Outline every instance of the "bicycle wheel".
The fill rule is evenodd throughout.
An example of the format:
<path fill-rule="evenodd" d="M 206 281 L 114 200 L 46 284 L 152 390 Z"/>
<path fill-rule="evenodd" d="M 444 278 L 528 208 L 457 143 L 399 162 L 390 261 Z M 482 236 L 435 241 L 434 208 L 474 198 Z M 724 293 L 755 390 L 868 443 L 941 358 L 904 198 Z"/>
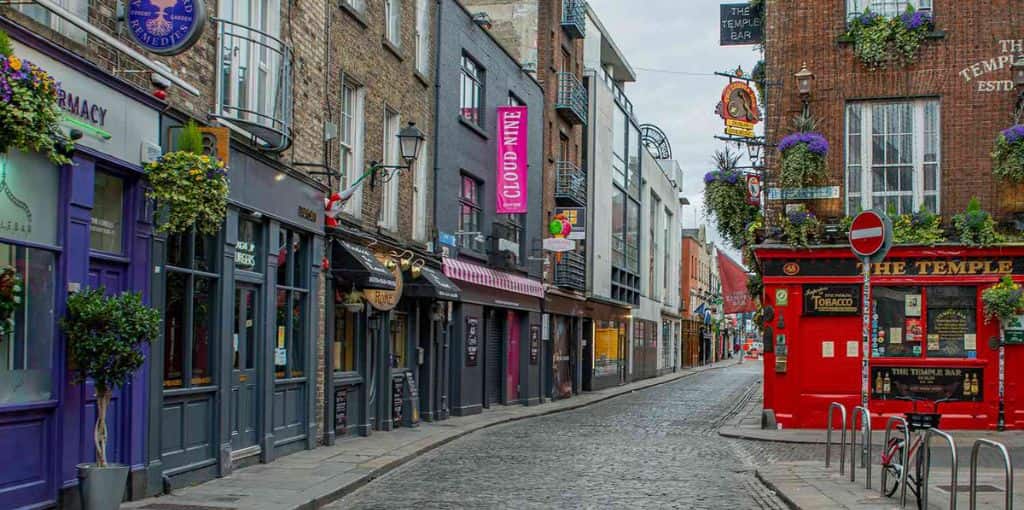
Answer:
<path fill-rule="evenodd" d="M 888 462 L 882 467 L 886 474 L 886 484 L 882 487 L 885 497 L 892 497 L 899 487 L 901 472 L 904 467 L 902 463 L 904 447 L 903 441 L 896 438 L 891 438 L 885 450 L 888 457 Z"/>
<path fill-rule="evenodd" d="M 927 446 L 921 446 L 916 452 L 914 464 L 915 466 L 914 474 L 915 472 L 914 483 L 910 486 L 917 488 L 913 492 L 916 498 L 917 506 L 918 510 L 923 510 L 922 501 L 922 494 L 927 488 L 922 486 L 924 468 L 924 450 Z"/>

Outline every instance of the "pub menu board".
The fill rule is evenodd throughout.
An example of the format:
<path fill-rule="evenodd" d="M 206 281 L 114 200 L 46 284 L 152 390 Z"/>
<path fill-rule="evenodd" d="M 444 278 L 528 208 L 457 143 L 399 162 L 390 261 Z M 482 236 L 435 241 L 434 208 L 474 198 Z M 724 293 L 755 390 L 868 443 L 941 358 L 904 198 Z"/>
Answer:
<path fill-rule="evenodd" d="M 803 314 L 809 316 L 825 316 L 856 315 L 860 313 L 861 287 L 856 285 L 831 285 L 827 286 L 805 286 L 803 290 Z"/>
<path fill-rule="evenodd" d="M 886 400 L 908 397 L 927 400 L 950 399 L 964 401 L 983 401 L 983 369 L 968 367 L 898 367 L 876 366 L 871 369 L 870 381 L 872 398 Z M 918 408 L 920 412 L 932 412 L 928 406 Z"/>
<path fill-rule="evenodd" d="M 539 363 L 540 340 L 540 334 L 541 330 L 539 325 L 532 325 L 530 328 L 530 339 L 529 348 L 530 364 L 535 365 Z"/>
<path fill-rule="evenodd" d="M 392 414 L 393 426 L 396 428 L 401 426 L 404 397 L 403 391 L 405 378 L 404 374 L 392 378 Z"/>
<path fill-rule="evenodd" d="M 413 426 L 417 426 L 419 422 L 419 396 L 417 383 L 413 375 L 412 371 L 406 371 L 404 377 L 404 386 L 406 393 L 403 397 L 408 399 L 410 410 L 406 425 Z"/>
<path fill-rule="evenodd" d="M 335 433 L 338 435 L 342 435 L 346 434 L 347 428 L 347 403 L 348 387 L 340 387 L 335 390 Z"/>
<path fill-rule="evenodd" d="M 465 338 L 466 360 L 466 366 L 477 366 L 479 353 L 479 320 L 476 318 L 468 318 L 466 321 L 466 334 Z"/>
<path fill-rule="evenodd" d="M 977 349 L 976 330 L 976 318 L 977 312 L 976 297 L 977 287 L 936 287 L 928 287 L 926 296 L 927 318 L 926 338 L 928 357 L 974 357 Z"/>

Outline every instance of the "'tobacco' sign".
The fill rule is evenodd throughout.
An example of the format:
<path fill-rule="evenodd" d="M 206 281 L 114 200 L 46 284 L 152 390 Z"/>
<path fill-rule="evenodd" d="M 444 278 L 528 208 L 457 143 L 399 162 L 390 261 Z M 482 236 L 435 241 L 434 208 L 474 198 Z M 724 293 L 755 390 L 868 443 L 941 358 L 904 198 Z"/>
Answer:
<path fill-rule="evenodd" d="M 498 154 L 497 169 L 498 177 L 496 195 L 496 213 L 501 214 L 523 214 L 527 212 L 527 167 L 528 111 L 526 106 L 502 106 L 497 108 L 497 122 Z"/>

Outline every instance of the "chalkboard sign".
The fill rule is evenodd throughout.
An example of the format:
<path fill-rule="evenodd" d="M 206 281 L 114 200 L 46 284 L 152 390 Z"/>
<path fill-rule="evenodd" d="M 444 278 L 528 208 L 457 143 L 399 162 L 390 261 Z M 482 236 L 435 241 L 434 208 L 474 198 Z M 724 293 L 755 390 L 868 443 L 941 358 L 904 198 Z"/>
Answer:
<path fill-rule="evenodd" d="M 399 427 L 402 421 L 402 416 L 404 397 L 403 392 L 404 380 L 404 376 L 392 377 L 392 391 L 391 395 L 392 403 L 392 413 L 393 425 L 395 428 Z"/>
<path fill-rule="evenodd" d="M 540 340 L 541 329 L 539 325 L 531 325 L 530 330 L 529 357 L 529 362 L 531 365 L 535 365 L 539 363 Z"/>
<path fill-rule="evenodd" d="M 737 45 L 749 45 L 760 44 L 764 41 L 762 5 L 753 7 L 747 3 L 739 3 L 735 4 L 722 4 L 720 12 L 720 45 L 724 46 Z"/>
<path fill-rule="evenodd" d="M 404 398 L 404 402 L 407 407 L 405 414 L 404 426 L 415 427 L 419 425 L 419 400 L 418 387 L 415 379 L 411 371 L 406 371 L 404 377 L 404 387 L 405 391 Z"/>
<path fill-rule="evenodd" d="M 466 323 L 465 350 L 466 350 L 466 366 L 470 367 L 478 365 L 479 347 L 479 320 L 476 318 L 467 318 Z"/>
<path fill-rule="evenodd" d="M 347 398 L 349 387 L 340 387 L 335 390 L 334 402 L 335 404 L 335 433 L 338 435 L 344 435 L 347 431 Z"/>

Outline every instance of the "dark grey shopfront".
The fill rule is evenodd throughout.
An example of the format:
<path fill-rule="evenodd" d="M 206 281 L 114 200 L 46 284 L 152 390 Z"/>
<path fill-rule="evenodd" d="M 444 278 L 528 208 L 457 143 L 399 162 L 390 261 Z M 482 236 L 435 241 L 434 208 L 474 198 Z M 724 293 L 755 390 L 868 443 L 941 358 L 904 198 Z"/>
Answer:
<path fill-rule="evenodd" d="M 148 493 L 159 493 L 165 480 L 174 487 L 229 474 L 234 468 L 275 458 L 317 445 L 318 425 L 315 420 L 316 350 L 319 328 L 319 283 L 323 246 L 323 189 L 318 183 L 255 154 L 232 148 L 229 161 L 230 201 L 226 224 L 215 238 L 190 233 L 158 237 L 154 244 L 153 304 L 165 311 L 163 335 L 154 346 L 151 358 L 148 448 Z"/>

